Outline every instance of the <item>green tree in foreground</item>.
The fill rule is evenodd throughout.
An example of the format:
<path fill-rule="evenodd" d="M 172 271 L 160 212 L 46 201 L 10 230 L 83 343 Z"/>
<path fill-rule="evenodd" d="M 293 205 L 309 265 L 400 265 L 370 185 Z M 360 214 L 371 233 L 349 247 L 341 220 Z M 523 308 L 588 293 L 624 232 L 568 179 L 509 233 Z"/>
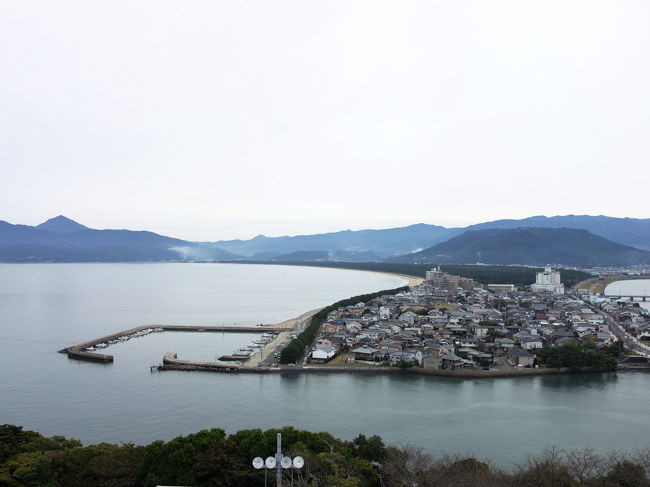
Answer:
<path fill-rule="evenodd" d="M 595 343 L 591 342 L 571 342 L 558 347 L 537 349 L 536 353 L 537 359 L 542 365 L 553 368 L 560 368 L 567 367 L 575 370 L 584 367 L 595 367 L 608 369 L 612 370 L 616 369 L 617 364 L 616 360 L 608 349 L 604 350 L 598 349 Z"/>
<path fill-rule="evenodd" d="M 348 442 L 324 432 L 317 433 L 286 427 L 279 430 L 244 430 L 229 436 L 221 429 L 204 430 L 167 441 L 157 441 L 145 446 L 100 444 L 82 447 L 78 441 L 58 437 L 50 438 L 9 425 L 1 426 L 4 458 L 0 465 L 0 487 L 136 487 L 158 485 L 183 485 L 201 487 L 259 487 L 264 482 L 264 472 L 252 469 L 251 461 L 254 456 L 270 456 L 275 449 L 276 433 L 282 432 L 284 453 L 292 457 L 300 454 L 305 460 L 305 468 L 284 472 L 284 486 L 292 479 L 294 487 L 408 487 L 416 486 L 529 487 L 650 487 L 650 449 L 636 450 L 627 454 L 619 452 L 603 455 L 589 449 L 566 451 L 551 447 L 539 455 L 530 457 L 510 473 L 503 472 L 476 458 L 459 456 L 434 457 L 415 447 L 386 447 L 380 437 L 360 435 Z M 43 445 L 45 450 L 33 450 L 35 444 Z M 61 449 L 51 449 L 58 444 Z"/>
<path fill-rule="evenodd" d="M 213 429 L 209 430 L 203 430 L 190 435 L 177 437 L 168 442 L 156 441 L 146 446 L 139 468 L 145 487 L 151 487 L 159 484 L 168 485 L 196 485 L 196 480 L 193 474 L 193 467 L 197 462 L 199 453 L 205 452 L 214 444 L 222 444 L 226 438 L 225 430 L 220 429 Z"/>
<path fill-rule="evenodd" d="M 367 438 L 364 434 L 360 434 L 350 442 L 352 453 L 356 456 L 363 459 L 371 461 L 381 462 L 385 460 L 388 454 L 388 451 L 381 437 L 374 435 Z"/>
<path fill-rule="evenodd" d="M 80 441 L 67 439 L 61 436 L 56 436 L 47 438 L 36 432 L 30 431 L 24 431 L 22 427 L 11 425 L 0 425 L 0 463 L 4 462 L 11 457 L 20 453 L 40 451 L 63 450 L 82 446 Z"/>

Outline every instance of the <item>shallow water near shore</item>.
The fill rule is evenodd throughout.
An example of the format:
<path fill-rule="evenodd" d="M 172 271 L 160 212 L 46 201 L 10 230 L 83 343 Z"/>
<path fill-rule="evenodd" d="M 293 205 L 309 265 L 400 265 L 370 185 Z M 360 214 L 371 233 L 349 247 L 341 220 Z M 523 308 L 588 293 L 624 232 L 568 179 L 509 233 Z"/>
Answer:
<path fill-rule="evenodd" d="M 55 351 L 78 342 L 142 324 L 250 325 L 277 322 L 352 295 L 400 286 L 401 280 L 377 273 L 300 267 L 213 264 L 4 264 L 0 266 L 0 382 L 0 422 L 22 425 L 49 435 L 60 434 L 81 439 L 86 444 L 104 441 L 146 443 L 217 426 L 231 432 L 246 428 L 268 428 L 290 425 L 350 439 L 358 434 L 379 434 L 390 443 L 413 444 L 435 454 L 459 452 L 490 458 L 504 469 L 549 445 L 568 448 L 588 446 L 604 451 L 650 446 L 646 433 L 650 425 L 646 406 L 650 398 L 650 376 L 640 372 L 468 380 L 421 376 L 329 375 L 265 375 L 171 372 L 151 373 L 149 367 L 160 362 L 165 352 L 174 351 L 182 358 L 207 361 L 249 343 L 256 334 L 159 332 L 107 348 L 116 361 L 109 365 L 73 361 Z"/>

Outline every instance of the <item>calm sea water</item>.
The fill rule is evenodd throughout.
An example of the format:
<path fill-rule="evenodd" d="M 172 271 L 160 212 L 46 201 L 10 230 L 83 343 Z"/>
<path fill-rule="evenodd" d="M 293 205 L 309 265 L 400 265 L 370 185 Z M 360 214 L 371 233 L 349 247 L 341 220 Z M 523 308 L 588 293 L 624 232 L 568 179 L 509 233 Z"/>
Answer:
<path fill-rule="evenodd" d="M 605 293 L 611 295 L 621 294 L 622 295 L 631 295 L 648 296 L 645 302 L 637 300 L 641 306 L 650 311 L 650 280 L 645 279 L 641 280 L 633 280 L 617 281 L 610 284 L 605 288 Z"/>
<path fill-rule="evenodd" d="M 47 435 L 62 434 L 93 444 L 101 441 L 146 443 L 217 426 L 231 432 L 244 428 L 292 426 L 318 431 L 325 430 L 348 440 L 360 433 L 382 435 L 388 442 L 420 446 L 433 453 L 462 452 L 489 458 L 505 468 L 548 445 L 575 447 L 589 446 L 604 450 L 650 446 L 647 436 L 650 420 L 646 407 L 650 399 L 650 376 L 643 374 L 617 374 L 474 380 L 405 376 L 323 375 L 236 375 L 205 373 L 149 372 L 150 365 L 159 363 L 165 351 L 176 351 L 182 357 L 206 361 L 249 342 L 253 336 L 241 334 L 160 333 L 112 346 L 107 351 L 116 357 L 112 365 L 75 362 L 55 352 L 62 347 L 111 332 L 146 323 L 195 324 L 252 324 L 281 321 L 344 297 L 402 285 L 402 280 L 381 274 L 329 269 L 272 266 L 199 264 L 38 264 L 30 265 L 0 265 L 0 423 L 19 424 Z"/>

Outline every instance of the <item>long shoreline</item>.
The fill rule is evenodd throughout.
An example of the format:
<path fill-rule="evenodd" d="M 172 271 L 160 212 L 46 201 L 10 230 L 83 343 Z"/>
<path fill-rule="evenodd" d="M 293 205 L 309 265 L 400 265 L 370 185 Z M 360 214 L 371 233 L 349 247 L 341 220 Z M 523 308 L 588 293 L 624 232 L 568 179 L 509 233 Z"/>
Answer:
<path fill-rule="evenodd" d="M 420 285 L 424 282 L 424 278 L 419 277 L 410 275 L 387 272 L 379 270 L 350 269 L 342 268 L 336 268 L 338 269 L 348 271 L 369 272 L 382 274 L 388 276 L 406 280 L 409 287 L 414 286 Z M 304 266 L 307 267 L 314 267 L 312 266 Z M 321 267 L 324 268 L 330 268 L 328 267 Z M 281 263 L 277 265 L 282 265 Z"/>
<path fill-rule="evenodd" d="M 589 279 L 578 284 L 576 289 L 579 291 L 582 290 L 589 292 L 593 294 L 604 295 L 606 288 L 613 283 L 621 281 L 640 280 L 650 280 L 650 275 L 626 276 L 622 275 L 620 276 L 610 276 L 602 279 L 596 278 Z"/>

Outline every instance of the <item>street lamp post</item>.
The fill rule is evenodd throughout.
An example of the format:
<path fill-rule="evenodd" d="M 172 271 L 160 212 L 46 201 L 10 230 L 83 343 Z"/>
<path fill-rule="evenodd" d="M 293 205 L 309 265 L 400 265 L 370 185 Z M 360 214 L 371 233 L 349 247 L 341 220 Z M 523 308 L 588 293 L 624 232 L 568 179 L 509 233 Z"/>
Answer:
<path fill-rule="evenodd" d="M 281 446 L 281 434 L 277 433 L 276 452 L 275 456 L 268 456 L 265 461 L 260 457 L 256 457 L 253 461 L 253 465 L 255 469 L 265 468 L 265 487 L 267 487 L 267 471 L 275 469 L 276 471 L 276 487 L 282 487 L 282 471 L 286 469 L 301 469 L 304 465 L 304 460 L 302 457 L 298 456 L 293 459 L 282 455 Z M 293 474 L 292 476 L 292 486 L 293 484 Z"/>

